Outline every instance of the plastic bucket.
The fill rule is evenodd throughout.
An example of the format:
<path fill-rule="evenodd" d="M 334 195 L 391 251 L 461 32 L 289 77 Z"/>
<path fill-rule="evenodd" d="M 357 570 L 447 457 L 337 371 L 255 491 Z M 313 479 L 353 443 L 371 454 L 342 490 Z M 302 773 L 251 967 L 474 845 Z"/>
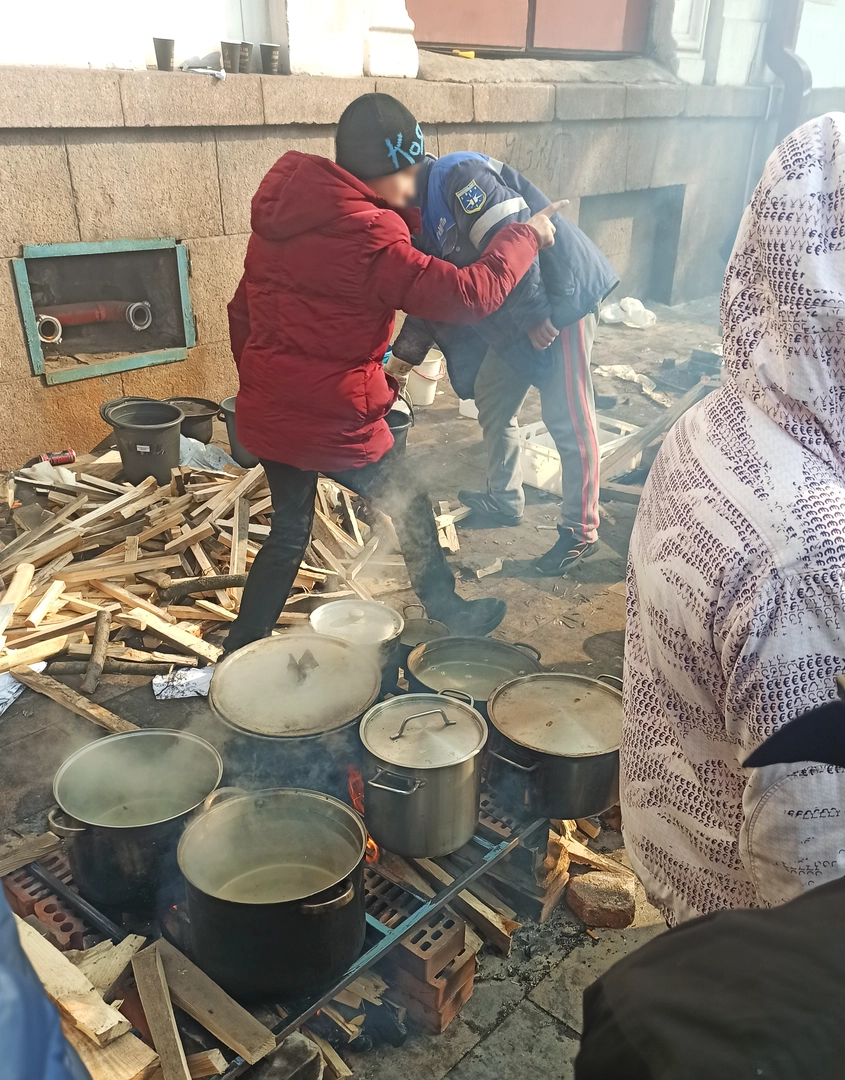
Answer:
<path fill-rule="evenodd" d="M 230 448 L 231 455 L 238 464 L 245 468 L 253 468 L 259 463 L 259 459 L 247 451 L 239 442 L 236 433 L 235 416 L 236 396 L 231 396 L 221 400 L 218 418 L 225 421 Z"/>
<path fill-rule="evenodd" d="M 407 387 L 409 396 L 415 407 L 433 405 L 437 389 L 437 384 L 444 376 L 446 369 L 444 355 L 438 350 L 433 350 L 430 359 L 425 360 L 410 372 Z"/>
<path fill-rule="evenodd" d="M 206 445 L 211 441 L 213 433 L 213 421 L 220 409 L 219 404 L 208 399 L 203 399 L 195 397 L 174 397 L 163 400 L 183 410 L 184 418 L 181 425 L 181 434 L 188 438 L 196 439 Z"/>
<path fill-rule="evenodd" d="M 171 404 L 151 399 L 127 398 L 104 403 L 100 410 L 101 415 L 114 429 L 126 479 L 134 485 L 153 475 L 159 485 L 169 484 L 172 469 L 178 467 L 180 458 L 180 426 L 184 416 L 182 410 Z"/>

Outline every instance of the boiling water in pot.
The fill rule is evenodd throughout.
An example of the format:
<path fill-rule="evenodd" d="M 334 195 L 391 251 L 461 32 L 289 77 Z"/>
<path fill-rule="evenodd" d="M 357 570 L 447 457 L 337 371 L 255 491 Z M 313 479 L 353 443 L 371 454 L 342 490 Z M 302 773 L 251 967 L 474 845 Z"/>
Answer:
<path fill-rule="evenodd" d="M 232 879 L 214 892 L 220 899 L 246 903 L 280 903 L 314 895 L 327 889 L 337 883 L 337 876 L 325 868 L 311 864 L 296 864 L 287 862 L 252 869 Z"/>

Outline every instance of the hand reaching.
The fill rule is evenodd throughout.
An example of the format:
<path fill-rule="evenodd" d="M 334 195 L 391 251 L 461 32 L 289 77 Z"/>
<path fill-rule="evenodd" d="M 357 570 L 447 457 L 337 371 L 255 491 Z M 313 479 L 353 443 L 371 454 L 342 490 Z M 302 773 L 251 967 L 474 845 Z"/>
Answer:
<path fill-rule="evenodd" d="M 538 248 L 542 249 L 553 246 L 554 242 L 555 228 L 550 219 L 552 215 L 568 204 L 569 200 L 564 199 L 551 203 L 542 210 L 528 219 L 526 223 L 537 233 Z"/>
<path fill-rule="evenodd" d="M 538 350 L 543 350 L 549 347 L 560 333 L 547 317 L 542 323 L 531 329 L 528 333 L 529 337 L 534 348 Z"/>

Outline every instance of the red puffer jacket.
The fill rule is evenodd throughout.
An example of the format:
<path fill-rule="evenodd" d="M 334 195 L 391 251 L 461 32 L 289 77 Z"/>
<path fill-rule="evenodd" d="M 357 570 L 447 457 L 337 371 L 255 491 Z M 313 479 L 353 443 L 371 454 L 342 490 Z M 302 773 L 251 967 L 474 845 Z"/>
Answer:
<path fill-rule="evenodd" d="M 238 439 L 252 454 L 307 470 L 337 470 L 360 467 L 379 459 L 393 444 L 385 416 L 397 398 L 397 385 L 383 372 L 382 359 L 390 340 L 396 308 L 426 318 L 456 323 L 475 322 L 496 309 L 529 268 L 537 251 L 536 233 L 523 223 L 503 228 L 478 261 L 464 269 L 419 253 L 411 246 L 409 224 L 419 232 L 418 210 L 394 211 L 363 183 L 326 158 L 288 151 L 263 179 L 252 203 L 252 228 L 242 280 L 229 307 L 230 336 L 240 381 L 236 413 Z"/>

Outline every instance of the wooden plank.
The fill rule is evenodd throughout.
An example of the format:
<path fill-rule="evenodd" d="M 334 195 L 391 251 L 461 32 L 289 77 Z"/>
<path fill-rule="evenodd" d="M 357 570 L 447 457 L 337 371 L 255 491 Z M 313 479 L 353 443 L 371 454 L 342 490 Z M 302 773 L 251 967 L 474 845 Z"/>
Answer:
<path fill-rule="evenodd" d="M 118 484 L 104 478 L 95 476 L 91 474 L 81 472 L 77 475 L 85 484 L 111 494 L 123 495 L 127 493 L 128 488 L 126 484 Z"/>
<path fill-rule="evenodd" d="M 204 1080 L 209 1077 L 216 1076 L 224 1072 L 228 1064 L 222 1052 L 216 1049 L 212 1049 L 189 1055 L 186 1060 L 192 1080 Z M 164 1080 L 164 1074 L 161 1069 L 157 1068 L 148 1080 Z"/>
<path fill-rule="evenodd" d="M 148 477 L 140 484 L 118 497 L 100 506 L 76 519 L 73 524 L 75 528 L 88 528 L 95 522 L 111 516 L 121 509 L 140 502 L 148 493 L 152 489 L 157 488 L 157 481 L 152 477 Z"/>
<path fill-rule="evenodd" d="M 563 837 L 563 842 L 572 862 L 588 866 L 593 869 L 615 873 L 625 876 L 635 876 L 632 871 L 620 863 L 604 855 L 593 852 L 578 841 Z"/>
<path fill-rule="evenodd" d="M 146 940 L 142 935 L 131 934 L 118 943 L 107 942 L 112 947 L 95 954 L 95 949 L 88 950 L 78 961 L 74 961 L 96 989 L 103 994 L 107 993 L 117 981 L 132 961 L 132 957 L 144 946 Z"/>
<path fill-rule="evenodd" d="M 209 613 L 219 621 L 234 621 L 237 617 L 236 613 L 210 601 L 203 599 L 198 599 L 195 606 Z"/>
<path fill-rule="evenodd" d="M 353 538 L 360 548 L 364 546 L 364 541 L 361 535 L 359 524 L 356 517 L 349 492 L 344 489 L 340 489 L 340 505 L 341 513 L 348 528 Z"/>
<path fill-rule="evenodd" d="M 347 569 L 335 555 L 331 552 L 329 548 L 318 539 L 313 539 L 313 546 L 320 556 L 333 571 L 363 600 L 372 600 L 373 596 L 366 588 L 349 575 Z"/>
<path fill-rule="evenodd" d="M 585 818 L 579 818 L 574 820 L 577 826 L 585 835 L 591 839 L 596 839 L 601 833 L 601 829 Z"/>
<path fill-rule="evenodd" d="M 102 610 L 112 612 L 120 610 L 120 603 L 109 603 L 97 604 L 84 598 L 77 596 L 66 597 L 66 602 L 65 606 L 80 613 L 91 612 L 95 614 Z"/>
<path fill-rule="evenodd" d="M 88 700 L 80 694 L 49 676 L 35 673 L 27 668 L 17 667 L 11 670 L 14 678 L 28 687 L 52 699 L 69 710 L 114 733 L 137 730 L 137 726 L 125 720 L 101 706 Z"/>
<path fill-rule="evenodd" d="M 65 591 L 66 583 L 60 580 L 50 582 L 50 584 L 44 594 L 26 618 L 26 625 L 32 628 L 36 628 Z"/>
<path fill-rule="evenodd" d="M 22 649 L 59 636 L 70 634 L 84 627 L 92 625 L 97 617 L 95 613 L 86 613 L 64 621 L 56 623 L 45 624 L 29 632 L 8 641 L 8 648 Z"/>
<path fill-rule="evenodd" d="M 474 924 L 480 933 L 504 955 L 510 955 L 513 933 L 521 924 L 505 918 L 475 897 L 467 890 L 463 890 L 453 902 L 453 906 L 466 918 Z M 451 884 L 454 880 L 453 876 L 443 870 L 432 861 L 425 859 L 415 859 L 414 863 L 428 879 L 445 887 Z"/>
<path fill-rule="evenodd" d="M 62 510 L 55 514 L 51 521 L 46 522 L 8 544 L 0 552 L 0 572 L 19 561 L 24 552 L 35 544 L 87 503 L 87 496 L 82 495 L 67 504 Z"/>
<path fill-rule="evenodd" d="M 678 419 L 693 405 L 715 388 L 715 384 L 703 379 L 678 400 L 664 413 L 653 422 L 627 437 L 617 448 L 603 458 L 600 463 L 600 486 L 605 487 L 607 482 L 627 471 L 633 458 L 671 428 Z"/>
<path fill-rule="evenodd" d="M 259 464 L 238 479 L 225 486 L 223 491 L 212 499 L 194 508 L 190 513 L 191 517 L 208 516 L 213 522 L 220 518 L 232 508 L 240 497 L 246 496 L 264 481 L 264 471 L 263 466 Z"/>
<path fill-rule="evenodd" d="M 56 948 L 33 928 L 14 915 L 21 945 L 49 997 L 73 1025 L 99 1046 L 103 1046 L 129 1031 L 131 1026 L 128 1020 L 114 1008 L 104 1002 L 87 977 Z"/>
<path fill-rule="evenodd" d="M 176 554 L 150 557 L 131 563 L 122 562 L 104 563 L 100 560 L 93 560 L 89 563 L 79 565 L 70 569 L 59 571 L 55 576 L 70 584 L 89 582 L 97 579 L 130 577 L 141 571 L 168 569 L 180 565 L 180 557 Z"/>
<path fill-rule="evenodd" d="M 357 556 L 360 551 L 360 546 L 337 525 L 328 517 L 319 510 L 315 508 L 315 521 L 319 527 L 320 523 L 342 549 L 344 549 L 352 555 Z"/>
<path fill-rule="evenodd" d="M 160 1058 L 160 1067 L 165 1080 L 191 1080 L 191 1076 L 177 1025 L 161 959 L 155 945 L 153 945 L 132 957 L 132 967 L 136 984 L 154 1046 Z"/>
<path fill-rule="evenodd" d="M 92 1080 L 151 1080 L 158 1066 L 158 1056 L 155 1051 L 131 1033 L 124 1034 L 106 1046 L 101 1048 L 92 1043 L 63 1018 L 62 1029 L 68 1041 L 77 1053 Z"/>
<path fill-rule="evenodd" d="M 18 564 L 13 575 L 0 600 L 0 635 L 5 630 L 15 612 L 26 597 L 31 586 L 35 571 L 34 564 L 27 562 L 23 562 Z"/>
<path fill-rule="evenodd" d="M 246 571 L 249 524 L 249 502 L 244 496 L 237 500 L 234 509 L 234 521 L 230 562 L 230 574 L 241 574 Z M 235 588 L 229 591 L 235 602 L 239 603 L 243 592 L 242 588 Z"/>
<path fill-rule="evenodd" d="M 619 501 L 634 504 L 638 504 L 641 498 L 643 491 L 643 484 L 632 485 L 617 483 L 610 481 L 606 481 L 602 483 L 600 490 L 600 501 Z"/>
<path fill-rule="evenodd" d="M 126 537 L 124 544 L 124 562 L 133 562 L 137 561 L 141 558 L 139 534 L 133 534 Z"/>
<path fill-rule="evenodd" d="M 181 553 L 186 551 L 194 544 L 199 544 L 202 540 L 207 539 L 213 536 L 215 531 L 214 526 L 209 522 L 205 522 L 183 533 L 179 537 L 166 543 L 164 549 L 165 553 L 177 552 Z"/>
<path fill-rule="evenodd" d="M 318 1035 L 310 1029 L 305 1029 L 305 1034 L 320 1050 L 327 1068 L 332 1074 L 333 1080 L 344 1080 L 353 1076 L 353 1072 L 327 1040 Z"/>
<path fill-rule="evenodd" d="M 276 1048 L 275 1039 L 271 1032 L 239 1005 L 205 974 L 168 942 L 162 939 L 156 945 L 163 964 L 166 979 L 173 1002 L 214 1035 L 250 1063 L 254 1064 Z"/>
<path fill-rule="evenodd" d="M 61 844 L 60 838 L 50 832 L 26 837 L 0 851 L 0 878 L 12 873 L 31 862 L 39 860 L 57 851 Z"/>
<path fill-rule="evenodd" d="M 196 637 L 177 626 L 168 624 L 164 619 L 150 613 L 137 606 L 126 614 L 117 614 L 117 621 L 122 622 L 126 625 L 138 626 L 140 624 L 141 628 L 150 630 L 160 637 L 212 663 L 216 662 L 222 652 L 220 648 L 204 641 Z"/>
<path fill-rule="evenodd" d="M 9 650 L 0 657 L 0 674 L 19 668 L 26 670 L 28 666 L 62 653 L 67 646 L 68 642 L 67 634 L 23 649 Z"/>
<path fill-rule="evenodd" d="M 161 618 L 168 623 L 177 621 L 168 615 L 165 611 L 124 588 L 108 581 L 96 579 L 90 583 L 95 589 L 116 600 L 121 604 L 130 608 L 139 607 Z"/>
<path fill-rule="evenodd" d="M 354 580 L 363 568 L 369 561 L 375 553 L 380 543 L 380 538 L 374 534 L 368 541 L 358 556 L 351 562 L 347 565 L 347 577 Z"/>

